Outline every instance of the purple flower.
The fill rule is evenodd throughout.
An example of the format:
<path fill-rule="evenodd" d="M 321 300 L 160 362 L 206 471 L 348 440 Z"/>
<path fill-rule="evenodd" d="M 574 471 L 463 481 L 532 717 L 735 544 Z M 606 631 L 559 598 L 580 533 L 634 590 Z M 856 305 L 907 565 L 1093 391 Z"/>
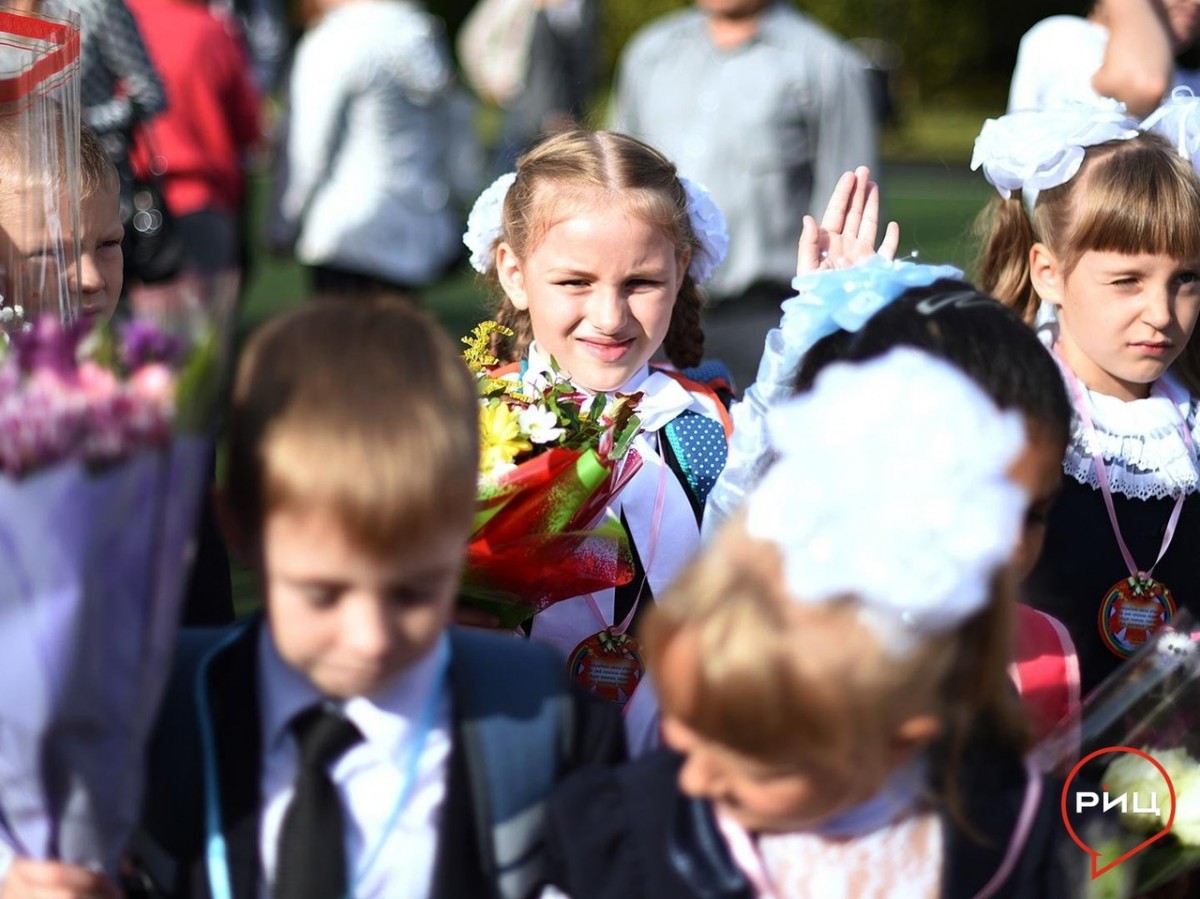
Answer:
<path fill-rule="evenodd" d="M 164 331 L 156 324 L 143 318 L 127 323 L 122 332 L 121 362 L 130 370 L 152 363 L 172 364 L 178 360 L 183 348 L 179 340 Z"/>
<path fill-rule="evenodd" d="M 11 335 L 12 347 L 22 372 L 49 371 L 63 380 L 73 379 L 76 370 L 78 346 L 91 328 L 86 321 L 81 320 L 63 327 L 54 316 L 47 314 L 38 317 L 28 331 L 16 332 Z"/>

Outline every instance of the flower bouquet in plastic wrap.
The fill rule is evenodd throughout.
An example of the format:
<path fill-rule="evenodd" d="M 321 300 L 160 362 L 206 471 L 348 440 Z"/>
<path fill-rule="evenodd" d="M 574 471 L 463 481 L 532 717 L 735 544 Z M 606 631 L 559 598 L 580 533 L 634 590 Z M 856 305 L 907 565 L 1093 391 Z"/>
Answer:
<path fill-rule="evenodd" d="M 497 362 L 486 350 L 491 333 L 505 328 L 488 321 L 463 340 L 469 346 L 464 355 L 479 383 L 481 462 L 476 514 L 463 577 L 462 600 L 468 605 L 495 616 L 503 627 L 515 627 L 557 601 L 632 581 L 634 569 L 627 535 L 619 520 L 606 509 L 641 466 L 641 458 L 629 448 L 640 424 L 635 411 L 641 394 L 611 398 L 581 393 L 554 369 L 547 377 L 519 380 L 491 376 L 490 370 Z"/>
<path fill-rule="evenodd" d="M 145 318 L 90 334 L 86 322 L 64 323 L 47 313 L 11 335 L 0 362 L 0 838 L 19 854 L 101 867 L 113 875 L 140 812 L 143 751 L 167 678 L 205 483 L 211 472 L 212 424 L 222 368 L 221 315 L 233 301 L 232 281 L 213 286 L 225 295 L 213 301 L 211 321 L 199 331 L 173 333 Z"/>
<path fill-rule="evenodd" d="M 1062 812 L 1073 839 L 1091 858 L 1092 879 L 1086 895 L 1091 898 L 1196 896 L 1195 870 L 1200 867 L 1200 629 L 1186 612 L 1180 612 L 1172 623 L 1158 632 L 1140 651 L 1085 699 L 1079 711 L 1064 721 L 1035 749 L 1036 757 L 1043 767 L 1066 777 Z"/>

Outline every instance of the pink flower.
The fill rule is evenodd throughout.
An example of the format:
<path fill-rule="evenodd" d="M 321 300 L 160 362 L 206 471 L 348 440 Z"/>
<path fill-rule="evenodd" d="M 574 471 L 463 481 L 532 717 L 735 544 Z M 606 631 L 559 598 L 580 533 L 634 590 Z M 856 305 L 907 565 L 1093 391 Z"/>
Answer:
<path fill-rule="evenodd" d="M 99 398 L 112 396 L 118 389 L 118 380 L 112 372 L 90 361 L 85 361 L 79 365 L 77 376 L 80 387 L 87 398 Z"/>
<path fill-rule="evenodd" d="M 161 363 L 153 363 L 141 367 L 130 377 L 129 384 L 136 396 L 167 406 L 173 403 L 175 387 L 174 379 L 170 370 L 167 366 Z"/>

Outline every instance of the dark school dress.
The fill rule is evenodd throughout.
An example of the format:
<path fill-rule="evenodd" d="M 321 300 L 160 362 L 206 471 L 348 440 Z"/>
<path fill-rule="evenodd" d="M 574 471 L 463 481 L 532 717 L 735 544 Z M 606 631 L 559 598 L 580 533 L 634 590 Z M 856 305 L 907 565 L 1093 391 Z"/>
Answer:
<path fill-rule="evenodd" d="M 1065 474 L 1061 494 L 1050 514 L 1044 551 L 1026 586 L 1027 603 L 1061 620 L 1074 640 L 1079 657 L 1082 691 L 1085 695 L 1121 666 L 1134 643 L 1144 637 L 1137 629 L 1122 629 L 1122 612 L 1117 600 L 1109 601 L 1110 589 L 1129 574 L 1113 531 L 1101 492 Z M 1173 539 L 1165 556 L 1154 569 L 1154 578 L 1168 587 L 1177 606 L 1200 618 L 1200 492 L 1186 497 Z M 1135 499 L 1114 493 L 1113 501 L 1121 532 L 1136 564 L 1143 569 L 1150 568 L 1159 553 L 1175 499 Z M 1147 617 L 1156 613 L 1154 606 L 1144 609 Z"/>

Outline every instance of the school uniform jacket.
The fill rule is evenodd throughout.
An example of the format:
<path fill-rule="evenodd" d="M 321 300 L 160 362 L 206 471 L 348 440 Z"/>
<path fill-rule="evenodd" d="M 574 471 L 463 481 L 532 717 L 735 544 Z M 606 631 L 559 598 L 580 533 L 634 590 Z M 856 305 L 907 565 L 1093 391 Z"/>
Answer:
<path fill-rule="evenodd" d="M 681 758 L 662 750 L 620 768 L 582 771 L 557 789 L 550 804 L 548 863 L 550 882 L 575 899 L 756 899 L 750 881 L 734 862 L 708 803 L 683 796 L 676 787 Z M 981 745 L 967 756 L 961 770 L 959 794 L 966 818 L 979 833 L 975 840 L 949 814 L 942 815 L 943 829 L 942 899 L 975 899 L 1002 868 L 1026 800 L 1027 774 L 1021 758 Z M 1041 788 L 1026 838 L 1009 873 L 986 895 L 993 899 L 1060 899 L 1073 895 L 1070 849 L 1085 861 L 1082 851 L 1070 844 L 1059 811 L 1059 786 L 1047 780 Z"/>
<path fill-rule="evenodd" d="M 215 644 L 214 631 L 186 637 L 150 751 L 147 793 L 142 831 L 134 843 L 134 855 L 166 896 L 182 899 L 211 899 L 206 867 L 204 820 L 204 780 L 195 702 L 195 670 L 203 649 Z M 209 706 L 215 739 L 223 833 L 227 847 L 232 899 L 257 899 L 260 880 L 259 835 L 261 752 L 256 661 L 259 623 L 254 623 L 213 658 L 208 674 Z M 469 690 L 462 656 L 485 644 L 498 661 L 495 677 L 502 682 L 512 677 L 513 662 L 536 653 L 535 665 L 559 672 L 562 666 L 547 650 L 504 636 L 451 630 L 450 684 L 454 742 L 447 767 L 448 784 L 439 833 L 431 899 L 490 898 L 500 896 L 491 873 L 494 869 L 487 794 L 473 778 L 465 731 L 468 724 L 460 713 Z M 615 710 L 582 696 L 573 696 L 574 719 L 563 724 L 558 777 L 583 763 L 619 763 L 625 754 L 621 723 Z M 522 706 L 521 685 L 513 683 L 513 716 L 529 714 Z M 521 759 L 512 759 L 514 777 L 520 769 Z"/>

